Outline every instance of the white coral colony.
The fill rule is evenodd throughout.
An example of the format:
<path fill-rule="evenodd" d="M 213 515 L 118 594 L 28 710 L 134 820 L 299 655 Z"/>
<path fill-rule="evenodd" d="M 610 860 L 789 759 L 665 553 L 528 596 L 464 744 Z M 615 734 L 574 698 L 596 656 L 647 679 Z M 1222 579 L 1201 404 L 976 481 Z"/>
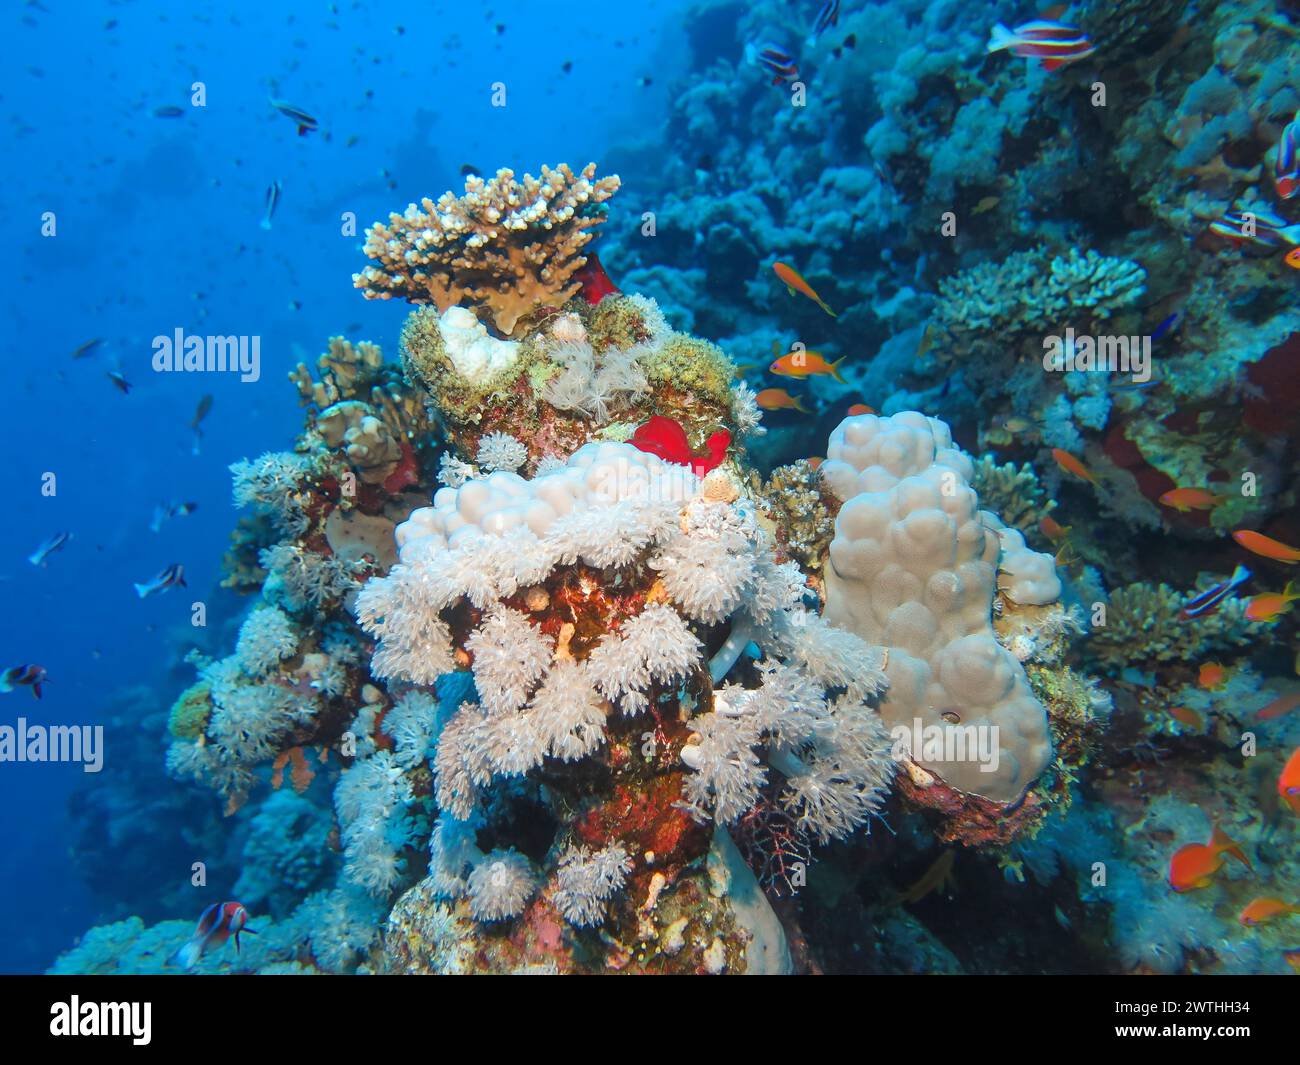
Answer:
<path fill-rule="evenodd" d="M 684 800 L 696 816 L 730 823 L 752 806 L 773 765 L 787 778 L 780 799 L 810 834 L 823 838 L 846 835 L 880 806 L 893 772 L 888 736 L 870 702 L 883 689 L 882 654 L 852 635 L 830 629 L 804 605 L 805 583 L 794 564 L 778 564 L 746 498 L 701 481 L 691 472 L 621 443 L 593 443 L 580 448 L 564 466 L 530 480 L 503 471 L 436 494 L 433 507 L 416 511 L 397 531 L 400 563 L 385 577 L 372 580 L 358 598 L 358 619 L 380 641 L 372 665 L 378 675 L 426 683 L 454 666 L 456 652 L 444 611 L 465 599 L 485 613 L 466 641 L 479 700 L 462 706 L 440 735 L 435 758 L 437 802 L 455 818 L 471 818 L 484 789 L 494 778 L 520 775 L 549 757 L 570 760 L 598 749 L 607 713 L 643 714 L 656 690 L 674 692 L 697 670 L 723 679 L 751 641 L 763 652 L 756 689 L 728 684 L 689 722 L 693 738 L 681 757 L 692 771 Z M 657 588 L 639 612 L 608 632 L 581 663 L 503 600 L 546 581 L 557 568 L 577 563 L 602 569 L 644 564 Z M 710 663 L 697 633 L 711 625 L 730 625 L 733 635 Z"/>
<path fill-rule="evenodd" d="M 1014 802 L 1044 769 L 1052 755 L 1046 713 L 1031 691 L 1021 663 L 996 641 L 989 618 L 1000 567 L 1004 593 L 1018 603 L 1041 606 L 1057 599 L 1061 589 L 1051 558 L 1028 550 L 1019 534 L 1006 530 L 994 515 L 978 510 L 978 498 L 969 485 L 972 461 L 954 446 L 946 424 L 912 411 L 886 417 L 863 415 L 844 420 L 832 433 L 822 471 L 827 484 L 845 502 L 837 517 L 826 576 L 826 620 L 888 649 L 889 690 L 879 710 L 890 728 L 939 727 L 958 721 L 998 736 L 997 768 L 990 771 L 991 759 L 934 762 L 918 756 L 916 761 L 955 788 L 1002 802 Z"/>

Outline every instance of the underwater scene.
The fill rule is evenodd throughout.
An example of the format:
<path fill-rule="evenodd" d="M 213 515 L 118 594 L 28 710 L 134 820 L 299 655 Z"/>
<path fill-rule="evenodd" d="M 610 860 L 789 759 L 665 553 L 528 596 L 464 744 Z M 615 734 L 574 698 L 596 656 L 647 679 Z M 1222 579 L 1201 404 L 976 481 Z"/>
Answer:
<path fill-rule="evenodd" d="M 1300 974 L 1300 2 L 1280 0 L 660 0 L 581 11 L 526 2 L 15 0 L 2 14 L 10 398 L 1 571 L 0 794 L 4 809 L 0 973 L 69 975 L 364 974 Z"/>

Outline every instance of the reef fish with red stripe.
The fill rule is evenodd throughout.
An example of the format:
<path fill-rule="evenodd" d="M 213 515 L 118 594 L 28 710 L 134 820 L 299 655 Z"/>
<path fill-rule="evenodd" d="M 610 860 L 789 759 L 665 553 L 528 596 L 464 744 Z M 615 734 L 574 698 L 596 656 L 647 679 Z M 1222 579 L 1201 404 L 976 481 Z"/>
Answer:
<path fill-rule="evenodd" d="M 1096 49 L 1088 34 L 1076 27 L 1051 19 L 1040 19 L 1026 22 L 1010 30 L 1002 23 L 995 24 L 987 48 L 988 53 L 1007 50 L 1022 58 L 1037 59 L 1045 70 L 1052 71 L 1066 64 L 1081 60 L 1093 54 Z"/>
<path fill-rule="evenodd" d="M 748 44 L 745 50 L 746 61 L 772 74 L 772 84 L 777 85 L 798 80 L 799 72 L 797 61 L 783 48 L 770 42 L 759 45 Z"/>
<path fill-rule="evenodd" d="M 1284 127 L 1277 146 L 1274 167 L 1274 185 L 1280 197 L 1287 200 L 1300 193 L 1300 110 L 1291 121 Z"/>
<path fill-rule="evenodd" d="M 255 931 L 246 927 L 248 916 L 246 908 L 238 902 L 213 903 L 203 911 L 193 935 L 170 959 L 171 963 L 190 970 L 206 953 L 221 946 L 233 936 L 237 953 L 240 948 L 239 937 L 241 933 L 256 935 Z"/>

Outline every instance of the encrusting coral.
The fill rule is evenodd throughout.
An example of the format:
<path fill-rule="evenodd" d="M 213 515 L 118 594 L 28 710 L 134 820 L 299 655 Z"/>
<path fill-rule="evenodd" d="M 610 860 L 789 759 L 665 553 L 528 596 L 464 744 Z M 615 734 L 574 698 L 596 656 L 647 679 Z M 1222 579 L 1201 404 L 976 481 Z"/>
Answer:
<path fill-rule="evenodd" d="M 617 175 L 596 179 L 594 162 L 576 174 L 565 164 L 553 169 L 543 165 L 540 178 L 526 174 L 517 182 L 513 171 L 503 168 L 488 182 L 474 174 L 467 178 L 463 197 L 447 192 L 435 202 L 427 198 L 367 230 L 365 253 L 377 262 L 352 278 L 368 298 L 387 299 L 397 296 L 416 303 L 433 303 L 442 312 L 455 305 L 483 311 L 503 336 L 513 336 L 523 319 L 545 306 L 560 307 L 581 290 L 581 280 L 574 276 L 587 262 L 582 250 L 592 237 L 590 229 L 604 220 L 596 208 L 616 192 L 620 183 Z"/>

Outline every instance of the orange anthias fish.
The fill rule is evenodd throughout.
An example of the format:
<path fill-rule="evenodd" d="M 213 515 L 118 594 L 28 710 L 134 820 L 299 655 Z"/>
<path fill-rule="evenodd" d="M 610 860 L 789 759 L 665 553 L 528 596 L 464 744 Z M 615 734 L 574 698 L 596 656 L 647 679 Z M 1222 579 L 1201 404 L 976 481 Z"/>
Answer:
<path fill-rule="evenodd" d="M 1254 596 L 1248 602 L 1244 617 L 1251 621 L 1262 622 L 1274 621 L 1283 613 L 1290 609 L 1290 604 L 1300 598 L 1300 594 L 1294 592 L 1293 582 L 1289 582 L 1281 593 L 1264 593 Z"/>
<path fill-rule="evenodd" d="M 1222 504 L 1226 498 L 1201 488 L 1177 488 L 1161 494 L 1158 502 L 1183 514 L 1193 510 L 1210 510 Z"/>
<path fill-rule="evenodd" d="M 1069 535 L 1071 528 L 1063 526 L 1049 515 L 1043 517 L 1039 523 L 1040 532 L 1054 544 L 1059 544 L 1065 541 Z"/>
<path fill-rule="evenodd" d="M 1294 691 L 1278 697 L 1259 710 L 1256 715 L 1258 720 L 1271 720 L 1281 717 L 1290 712 L 1300 705 L 1300 691 Z"/>
<path fill-rule="evenodd" d="M 1300 271 L 1300 245 L 1293 249 L 1285 256 L 1284 260 L 1287 265 Z"/>
<path fill-rule="evenodd" d="M 1096 484 L 1096 477 L 1079 459 L 1060 448 L 1053 448 L 1051 452 L 1053 458 L 1063 470 L 1092 484 Z"/>
<path fill-rule="evenodd" d="M 758 405 L 761 409 L 770 411 L 791 409 L 804 413 L 809 413 L 797 397 L 793 397 L 785 389 L 769 388 L 758 392 L 755 398 Z"/>
<path fill-rule="evenodd" d="M 1227 669 L 1219 663 L 1203 663 L 1200 668 L 1198 674 L 1198 683 L 1200 687 L 1210 690 L 1217 690 L 1223 687 L 1228 675 Z"/>
<path fill-rule="evenodd" d="M 1255 899 L 1245 907 L 1239 916 L 1240 923 L 1247 926 L 1254 926 L 1277 917 L 1293 914 L 1300 913 L 1300 906 L 1295 905 L 1273 897 L 1261 897 Z"/>
<path fill-rule="evenodd" d="M 1278 793 L 1288 804 L 1295 813 L 1300 814 L 1300 746 L 1291 755 L 1279 778 Z"/>
<path fill-rule="evenodd" d="M 1179 893 L 1208 886 L 1214 874 L 1222 868 L 1226 853 L 1253 870 L 1253 866 L 1237 842 L 1229 837 L 1216 825 L 1208 844 L 1188 844 L 1178 850 L 1170 859 L 1169 882 L 1174 891 Z"/>
<path fill-rule="evenodd" d="M 1195 729 L 1199 732 L 1205 732 L 1206 722 L 1202 715 L 1196 711 L 1184 706 L 1168 707 L 1169 714 L 1182 725 Z"/>
<path fill-rule="evenodd" d="M 848 416 L 874 415 L 879 414 L 875 409 L 866 404 L 858 403 L 850 406 L 847 411 Z"/>
<path fill-rule="evenodd" d="M 1272 538 L 1251 530 L 1237 530 L 1232 533 L 1233 538 L 1239 545 L 1256 554 L 1286 564 L 1293 564 L 1300 561 L 1300 550 Z"/>
<path fill-rule="evenodd" d="M 828 374 L 841 383 L 846 383 L 839 371 L 839 366 L 844 362 L 842 358 L 833 363 L 828 363 L 820 353 L 810 350 L 795 350 L 778 357 L 770 364 L 769 371 L 774 374 L 802 379 L 811 376 Z"/>
<path fill-rule="evenodd" d="M 797 292 L 812 300 L 831 317 L 838 317 L 795 269 L 780 261 L 775 261 L 773 265 L 773 269 L 777 276 L 786 286 L 792 296 Z"/>

